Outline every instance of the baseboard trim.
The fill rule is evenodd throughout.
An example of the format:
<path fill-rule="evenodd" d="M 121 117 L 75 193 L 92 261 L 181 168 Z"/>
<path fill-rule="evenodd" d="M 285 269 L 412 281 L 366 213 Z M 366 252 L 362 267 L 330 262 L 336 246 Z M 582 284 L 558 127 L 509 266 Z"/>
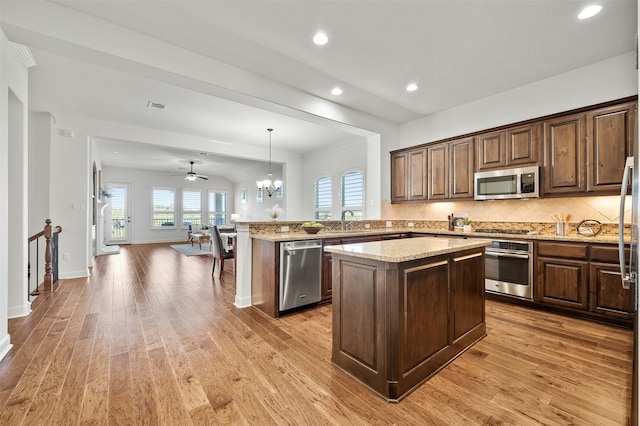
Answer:
<path fill-rule="evenodd" d="M 31 312 L 31 303 L 27 301 L 24 305 L 11 307 L 8 307 L 8 319 L 18 318 L 21 317 L 28 316 Z"/>
<path fill-rule="evenodd" d="M 90 276 L 90 272 L 87 268 L 87 270 L 81 271 L 67 271 L 63 273 L 61 272 L 60 271 L 58 279 L 66 279 L 81 278 L 85 278 Z"/>
<path fill-rule="evenodd" d="M 251 296 L 239 297 L 237 294 L 235 297 L 234 305 L 239 308 L 243 308 L 250 307 L 251 305 Z"/>
<path fill-rule="evenodd" d="M 11 344 L 10 340 L 10 336 L 8 333 L 5 337 L 0 340 L 0 359 L 1 361 L 11 349 L 13 345 Z"/>

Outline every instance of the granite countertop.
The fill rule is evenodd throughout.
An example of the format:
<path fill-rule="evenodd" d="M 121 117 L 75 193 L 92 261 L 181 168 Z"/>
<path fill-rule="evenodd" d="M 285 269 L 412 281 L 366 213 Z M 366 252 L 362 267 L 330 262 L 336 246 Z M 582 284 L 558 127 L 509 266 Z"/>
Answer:
<path fill-rule="evenodd" d="M 415 232 L 416 230 L 412 228 L 372 228 L 372 229 L 340 231 L 322 229 L 321 231 L 316 234 L 308 234 L 304 231 L 296 232 L 279 233 L 251 234 L 251 238 L 277 242 L 300 240 L 335 238 L 355 236 L 377 235 L 386 234 L 394 234 L 410 232 Z"/>
<path fill-rule="evenodd" d="M 323 250 L 336 254 L 340 254 L 380 261 L 397 263 L 420 259 L 476 248 L 484 247 L 490 244 L 490 240 L 480 239 L 441 238 L 429 237 L 423 237 L 412 239 L 400 239 L 341 245 L 328 246 Z"/>
<path fill-rule="evenodd" d="M 588 237 L 577 234 L 573 234 L 565 236 L 558 236 L 554 234 L 517 234 L 495 233 L 466 232 L 458 231 L 450 231 L 446 229 L 412 229 L 414 230 L 402 232 L 409 232 L 425 234 L 452 235 L 464 237 L 485 238 L 502 238 L 526 240 L 540 240 L 572 242 L 603 243 L 618 244 L 618 236 L 605 235 L 601 235 L 594 237 Z M 625 242 L 629 243 L 629 239 L 625 238 Z"/>
<path fill-rule="evenodd" d="M 520 234 L 488 233 L 454 231 L 450 231 L 446 229 L 435 229 L 415 228 L 409 227 L 407 228 L 380 228 L 359 230 L 341 231 L 328 230 L 322 229 L 318 234 L 308 234 L 302 231 L 298 232 L 255 234 L 250 235 L 252 238 L 276 242 L 333 238 L 382 234 L 412 233 L 416 234 L 452 236 L 468 238 L 492 238 L 528 240 L 556 241 L 573 242 L 618 244 L 618 237 L 609 235 L 601 235 L 594 237 L 587 237 L 576 234 L 572 234 L 567 236 L 557 236 L 554 234 L 538 234 L 534 235 Z M 629 244 L 629 237 L 624 240 Z"/>

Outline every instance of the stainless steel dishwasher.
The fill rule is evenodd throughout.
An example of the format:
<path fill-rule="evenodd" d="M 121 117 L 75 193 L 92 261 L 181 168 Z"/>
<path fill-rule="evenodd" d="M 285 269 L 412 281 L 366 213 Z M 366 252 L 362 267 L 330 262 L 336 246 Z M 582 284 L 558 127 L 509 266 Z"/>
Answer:
<path fill-rule="evenodd" d="M 284 311 L 310 304 L 320 302 L 321 284 L 322 240 L 287 241 L 280 244 L 279 311 Z"/>

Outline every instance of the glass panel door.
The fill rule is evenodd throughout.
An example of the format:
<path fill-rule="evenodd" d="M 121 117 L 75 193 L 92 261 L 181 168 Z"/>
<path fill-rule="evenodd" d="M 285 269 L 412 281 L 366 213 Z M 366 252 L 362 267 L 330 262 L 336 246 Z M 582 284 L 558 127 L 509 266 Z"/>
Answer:
<path fill-rule="evenodd" d="M 111 197 L 108 201 L 110 204 L 110 220 L 107 221 L 105 232 L 107 236 L 107 243 L 130 243 L 131 216 L 129 202 L 128 198 L 129 194 L 129 184 L 115 183 L 110 184 L 111 192 Z"/>

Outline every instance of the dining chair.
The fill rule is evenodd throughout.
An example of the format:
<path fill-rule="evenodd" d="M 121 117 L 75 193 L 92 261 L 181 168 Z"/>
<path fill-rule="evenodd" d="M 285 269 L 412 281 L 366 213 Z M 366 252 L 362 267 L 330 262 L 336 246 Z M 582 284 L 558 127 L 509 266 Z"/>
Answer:
<path fill-rule="evenodd" d="M 212 275 L 215 271 L 215 266 L 218 261 L 220 265 L 220 272 L 222 272 L 224 268 L 224 259 L 234 259 L 234 252 L 232 248 L 228 251 L 224 250 L 225 245 L 223 243 L 221 235 L 217 225 L 214 228 L 214 234 L 212 244 L 214 262 L 213 260 Z"/>
<path fill-rule="evenodd" d="M 190 223 L 188 226 L 188 242 L 192 242 L 191 243 L 193 247 L 193 241 L 194 239 L 192 235 L 192 226 Z"/>

